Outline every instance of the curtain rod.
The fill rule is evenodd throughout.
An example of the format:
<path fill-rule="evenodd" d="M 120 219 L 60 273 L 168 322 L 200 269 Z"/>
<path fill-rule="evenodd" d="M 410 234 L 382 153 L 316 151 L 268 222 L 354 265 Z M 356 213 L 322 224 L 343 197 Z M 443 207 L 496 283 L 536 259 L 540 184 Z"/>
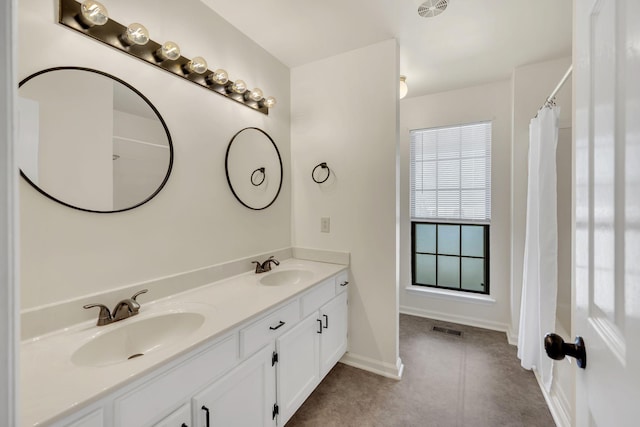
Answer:
<path fill-rule="evenodd" d="M 558 84 L 549 96 L 547 97 L 545 102 L 541 108 L 543 108 L 547 106 L 553 105 L 555 101 L 555 97 L 559 91 L 563 86 L 571 75 L 573 66 L 571 64 L 568 69 Z"/>

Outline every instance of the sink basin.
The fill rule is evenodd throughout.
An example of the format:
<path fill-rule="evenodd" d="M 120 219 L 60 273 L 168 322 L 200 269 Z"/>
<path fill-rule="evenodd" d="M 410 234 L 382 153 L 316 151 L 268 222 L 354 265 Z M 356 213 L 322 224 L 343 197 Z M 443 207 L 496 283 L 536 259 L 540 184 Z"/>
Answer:
<path fill-rule="evenodd" d="M 139 320 L 134 318 L 125 320 L 105 327 L 115 327 L 95 336 L 73 353 L 71 359 L 72 363 L 79 366 L 92 366 L 96 367 L 112 365 L 143 356 L 159 349 L 173 345 L 201 327 L 206 317 L 198 313 L 184 312 L 173 312 Z"/>
<path fill-rule="evenodd" d="M 308 280 L 313 277 L 313 273 L 307 270 L 297 269 L 290 269 L 286 270 L 283 270 L 272 272 L 260 279 L 260 283 L 263 285 L 272 286 L 285 285 L 289 285 L 296 284 L 304 280 Z"/>

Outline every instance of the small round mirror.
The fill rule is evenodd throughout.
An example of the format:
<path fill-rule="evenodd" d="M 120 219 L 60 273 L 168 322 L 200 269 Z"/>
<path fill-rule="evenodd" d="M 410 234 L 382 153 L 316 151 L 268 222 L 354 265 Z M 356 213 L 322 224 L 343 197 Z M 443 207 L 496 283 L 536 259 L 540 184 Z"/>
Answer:
<path fill-rule="evenodd" d="M 43 70 L 22 80 L 19 89 L 19 128 L 18 159 L 22 176 L 42 194 L 66 206 L 81 210 L 101 213 L 125 211 L 139 206 L 153 198 L 164 186 L 171 172 L 173 160 L 173 149 L 169 131 L 159 112 L 144 95 L 127 83 L 105 72 L 79 67 L 60 67 Z"/>
<path fill-rule="evenodd" d="M 238 201 L 247 208 L 254 210 L 262 210 L 272 205 L 278 196 L 282 186 L 283 174 L 282 160 L 278 149 L 272 138 L 260 128 L 250 127 L 242 130 L 235 134 L 228 146 L 225 161 L 225 166 L 228 183 L 232 192 Z"/>

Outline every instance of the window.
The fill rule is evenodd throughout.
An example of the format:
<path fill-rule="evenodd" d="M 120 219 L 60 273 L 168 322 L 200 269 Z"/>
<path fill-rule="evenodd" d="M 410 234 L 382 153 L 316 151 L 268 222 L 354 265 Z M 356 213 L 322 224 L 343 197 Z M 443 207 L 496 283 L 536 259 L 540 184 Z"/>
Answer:
<path fill-rule="evenodd" d="M 489 294 L 489 225 L 491 214 L 491 122 L 477 123 L 411 131 L 410 159 L 411 175 L 412 267 L 413 285 L 434 287 Z"/>

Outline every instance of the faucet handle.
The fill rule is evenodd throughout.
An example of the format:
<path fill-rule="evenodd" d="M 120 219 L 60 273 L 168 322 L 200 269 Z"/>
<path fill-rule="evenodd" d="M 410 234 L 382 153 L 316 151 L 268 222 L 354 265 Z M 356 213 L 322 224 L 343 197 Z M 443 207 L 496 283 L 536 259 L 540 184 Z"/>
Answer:
<path fill-rule="evenodd" d="M 148 292 L 148 289 L 144 289 L 135 293 L 130 299 L 137 302 L 136 298 L 140 295 L 144 294 Z"/>
<path fill-rule="evenodd" d="M 83 306 L 84 309 L 88 309 L 96 307 L 100 307 L 99 318 L 98 316 L 97 326 L 102 326 L 108 324 L 113 320 L 110 312 L 109 308 L 102 304 L 88 304 Z"/>

